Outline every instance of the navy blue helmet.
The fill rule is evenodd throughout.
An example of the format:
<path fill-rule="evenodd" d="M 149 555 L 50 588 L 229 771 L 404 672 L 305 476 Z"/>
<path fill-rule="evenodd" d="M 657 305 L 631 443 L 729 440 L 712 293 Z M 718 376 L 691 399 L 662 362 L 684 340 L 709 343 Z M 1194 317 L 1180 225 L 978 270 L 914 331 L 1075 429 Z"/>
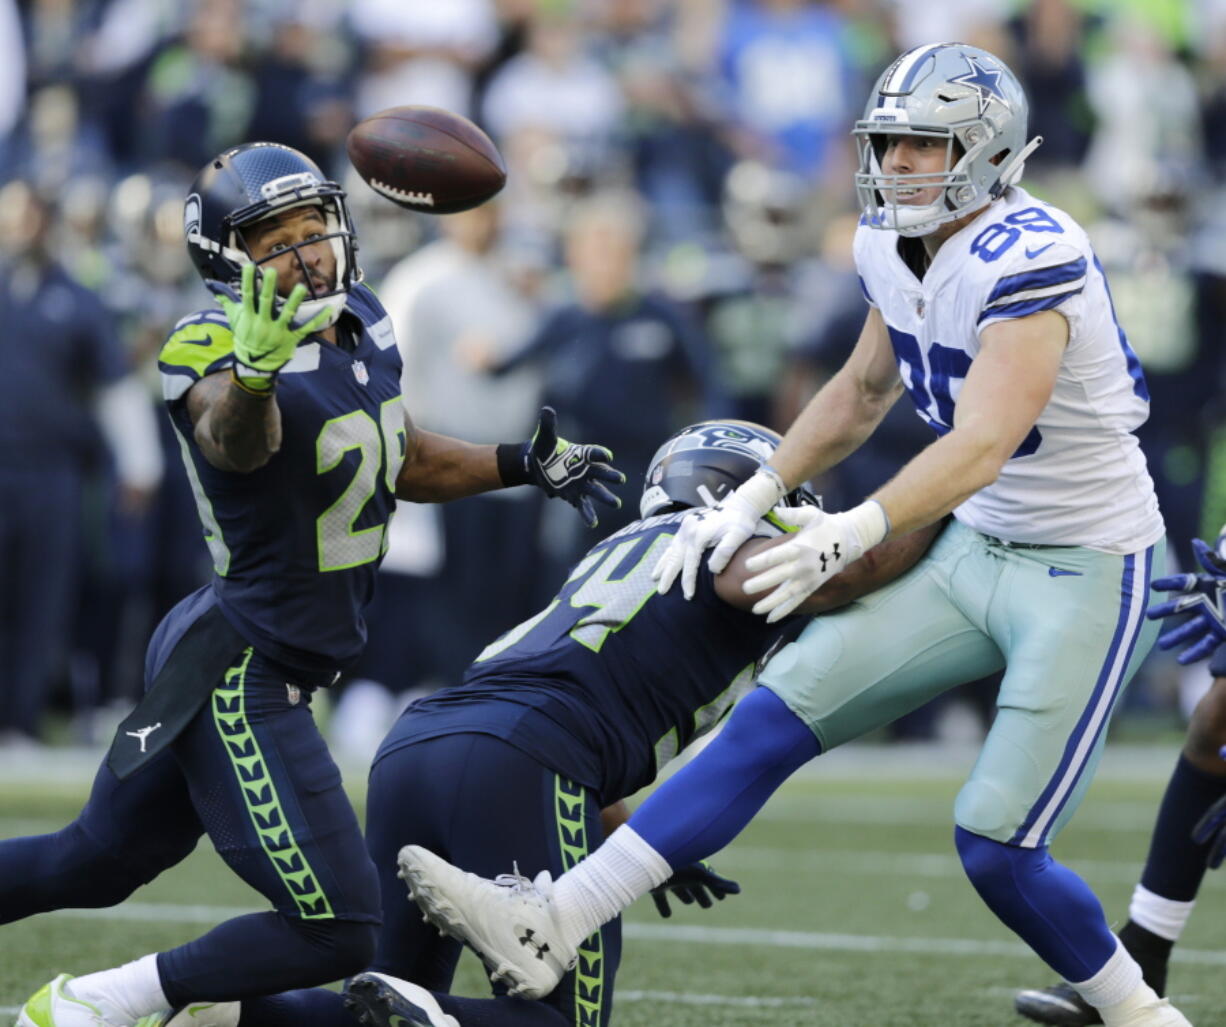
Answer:
<path fill-rule="evenodd" d="M 663 512 L 690 507 L 714 506 L 767 462 L 782 438 L 769 428 L 748 421 L 734 420 L 712 420 L 691 425 L 677 432 L 658 448 L 649 465 L 640 502 L 640 516 L 646 518 Z M 782 502 L 791 506 L 807 505 L 820 506 L 819 498 L 806 486 L 802 485 L 788 494 Z"/>
<path fill-rule="evenodd" d="M 321 311 L 328 310 L 333 324 L 343 308 L 350 287 L 363 279 L 355 258 L 357 245 L 343 190 L 337 183 L 327 180 L 318 166 L 301 152 L 280 144 L 254 141 L 228 150 L 213 159 L 195 178 L 183 209 L 186 245 L 195 266 L 205 280 L 215 280 L 238 289 L 242 266 L 253 260 L 241 230 L 265 218 L 296 206 L 313 205 L 321 207 L 327 234 L 291 248 L 300 261 L 299 247 L 329 240 L 336 258 L 336 278 L 331 288 L 319 290 L 308 284 L 311 293 L 299 308 L 294 321 L 304 323 Z"/>

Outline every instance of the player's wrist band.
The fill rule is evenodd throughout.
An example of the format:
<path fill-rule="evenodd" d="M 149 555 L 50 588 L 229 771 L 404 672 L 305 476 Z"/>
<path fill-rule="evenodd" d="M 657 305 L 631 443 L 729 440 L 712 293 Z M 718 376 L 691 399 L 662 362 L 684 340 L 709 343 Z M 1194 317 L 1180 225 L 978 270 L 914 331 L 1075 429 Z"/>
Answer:
<path fill-rule="evenodd" d="M 276 382 L 276 373 L 260 372 L 244 367 L 245 374 L 239 375 L 236 364 L 230 367 L 231 375 L 231 382 L 245 393 L 261 398 L 267 398 L 273 395 Z"/>
<path fill-rule="evenodd" d="M 499 475 L 504 487 L 509 487 L 531 483 L 532 479 L 529 472 L 526 452 L 528 444 L 524 443 L 497 444 L 495 453 Z"/>

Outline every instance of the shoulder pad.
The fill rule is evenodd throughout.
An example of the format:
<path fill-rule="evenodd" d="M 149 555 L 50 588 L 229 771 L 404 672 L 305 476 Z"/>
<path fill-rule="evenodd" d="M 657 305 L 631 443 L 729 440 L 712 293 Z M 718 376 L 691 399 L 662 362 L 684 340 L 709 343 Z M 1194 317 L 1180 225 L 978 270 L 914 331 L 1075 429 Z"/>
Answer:
<path fill-rule="evenodd" d="M 210 310 L 191 315 L 177 323 L 159 353 L 159 368 L 162 377 L 164 397 L 168 400 L 179 399 L 197 380 L 233 364 L 233 335 L 224 314 L 218 310 Z"/>

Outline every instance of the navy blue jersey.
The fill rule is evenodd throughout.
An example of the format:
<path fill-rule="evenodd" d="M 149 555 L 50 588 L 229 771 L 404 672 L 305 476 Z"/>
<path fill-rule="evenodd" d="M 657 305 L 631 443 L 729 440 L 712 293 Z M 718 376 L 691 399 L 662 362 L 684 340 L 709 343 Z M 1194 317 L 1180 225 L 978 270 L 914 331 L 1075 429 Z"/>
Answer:
<path fill-rule="evenodd" d="M 540 613 L 503 635 L 483 651 L 466 673 L 463 685 L 438 692 L 413 704 L 385 740 L 381 755 L 414 740 L 459 732 L 493 733 L 539 759 L 542 763 L 596 791 L 605 806 L 651 782 L 663 764 L 696 737 L 714 726 L 753 682 L 755 664 L 785 628 L 727 604 L 715 592 L 713 576 L 703 561 L 694 600 L 685 601 L 678 586 L 659 596 L 650 571 L 674 534 L 682 514 L 672 513 L 634 522 L 593 547 L 574 569 L 554 600 Z"/>
<path fill-rule="evenodd" d="M 233 364 L 233 339 L 224 313 L 209 309 L 178 322 L 159 358 L 165 397 L 177 433 L 215 571 L 213 584 L 222 613 L 260 653 L 302 671 L 344 667 L 358 657 L 366 639 L 362 610 L 372 595 L 376 570 L 387 547 L 386 529 L 395 507 L 394 486 L 405 453 L 405 417 L 400 390 L 401 360 L 388 316 L 370 289 L 359 285 L 351 291 L 341 323 L 353 328 L 357 343 L 352 351 L 320 341 L 304 341 L 280 374 L 276 394 L 282 421 L 282 446 L 265 466 L 247 474 L 220 470 L 207 463 L 195 440 L 184 397 L 195 381 Z"/>

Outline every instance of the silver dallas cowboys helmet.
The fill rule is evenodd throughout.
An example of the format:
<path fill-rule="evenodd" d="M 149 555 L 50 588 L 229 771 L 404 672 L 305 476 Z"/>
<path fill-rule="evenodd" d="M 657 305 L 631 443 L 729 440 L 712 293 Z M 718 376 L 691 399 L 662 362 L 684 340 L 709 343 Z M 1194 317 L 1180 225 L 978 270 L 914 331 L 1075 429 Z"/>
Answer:
<path fill-rule="evenodd" d="M 1028 103 L 1018 80 L 1005 64 L 985 50 L 960 42 L 921 45 L 902 54 L 879 76 L 862 117 L 853 130 L 859 148 L 859 165 L 855 180 L 858 202 L 869 225 L 909 236 L 925 236 L 939 226 L 985 206 L 1022 176 L 1025 158 L 1041 143 L 1041 136 L 1027 142 Z M 946 170 L 944 174 L 885 175 L 881 161 L 891 135 L 931 136 L 946 141 Z M 900 197 L 914 189 L 939 185 L 943 191 L 932 204 L 919 205 L 900 202 Z"/>

